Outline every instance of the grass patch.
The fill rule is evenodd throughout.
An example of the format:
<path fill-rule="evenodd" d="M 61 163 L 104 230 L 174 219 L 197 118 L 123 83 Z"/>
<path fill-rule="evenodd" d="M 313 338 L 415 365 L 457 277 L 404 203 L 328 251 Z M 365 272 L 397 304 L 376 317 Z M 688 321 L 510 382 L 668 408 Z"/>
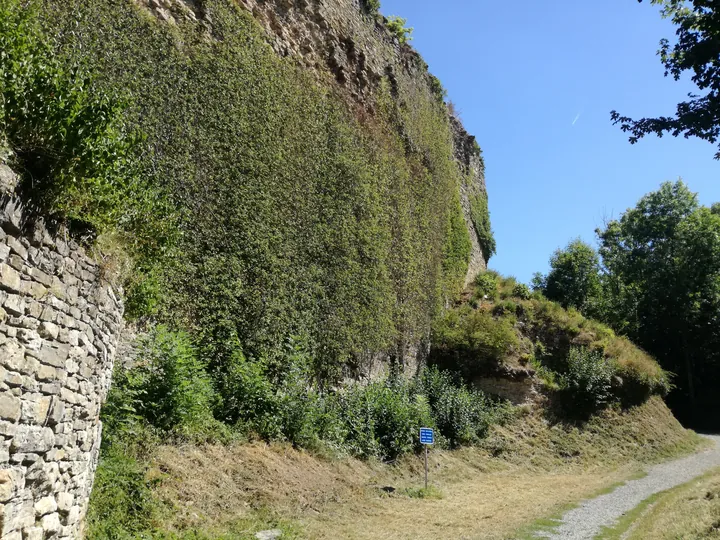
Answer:
<path fill-rule="evenodd" d="M 429 485 L 428 488 L 406 488 L 405 493 L 408 497 L 412 498 L 423 499 L 442 499 L 444 496 L 443 492 L 433 485 Z"/>

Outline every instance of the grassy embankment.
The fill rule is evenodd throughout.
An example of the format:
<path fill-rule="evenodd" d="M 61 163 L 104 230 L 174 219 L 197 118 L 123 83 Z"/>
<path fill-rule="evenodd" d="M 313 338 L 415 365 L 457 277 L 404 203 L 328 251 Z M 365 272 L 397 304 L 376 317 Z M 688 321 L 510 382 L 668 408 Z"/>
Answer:
<path fill-rule="evenodd" d="M 422 458 L 407 454 L 393 464 L 349 458 L 333 459 L 318 456 L 280 444 L 260 444 L 162 446 L 153 451 L 145 475 L 157 503 L 152 518 L 154 535 L 181 538 L 253 538 L 256 531 L 279 526 L 289 538 L 437 538 L 450 536 L 472 538 L 507 538 L 529 523 L 560 511 L 577 501 L 638 475 L 644 465 L 690 452 L 699 444 L 695 434 L 683 430 L 659 398 L 653 398 L 647 403 L 624 412 L 611 408 L 581 427 L 564 424 L 551 424 L 541 411 L 520 410 L 512 422 L 503 427 L 495 426 L 483 444 L 454 451 L 440 450 L 430 453 L 430 478 L 435 491 L 424 499 L 418 489 L 422 486 Z M 381 488 L 394 487 L 392 494 Z"/>

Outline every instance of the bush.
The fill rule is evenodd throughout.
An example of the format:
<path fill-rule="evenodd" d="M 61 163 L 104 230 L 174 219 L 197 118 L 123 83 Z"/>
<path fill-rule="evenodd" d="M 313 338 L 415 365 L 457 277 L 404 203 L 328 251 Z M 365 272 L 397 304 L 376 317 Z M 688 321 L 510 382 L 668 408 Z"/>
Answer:
<path fill-rule="evenodd" d="M 406 27 L 407 19 L 396 16 L 390 16 L 388 19 L 387 26 L 388 30 L 395 35 L 401 44 L 405 44 L 412 40 L 412 33 L 414 29 L 410 27 Z"/>
<path fill-rule="evenodd" d="M 475 377 L 493 371 L 498 365 L 519 343 L 513 323 L 515 319 L 508 317 L 496 318 L 486 311 L 473 309 L 468 306 L 449 310 L 437 321 L 433 328 L 431 352 L 429 360 L 440 367 L 461 373 L 469 381 Z"/>
<path fill-rule="evenodd" d="M 116 370 L 114 383 L 103 412 L 108 440 L 121 442 L 125 439 L 144 438 L 143 431 L 147 424 L 163 433 L 195 439 L 213 438 L 222 435 L 223 430 L 214 419 L 212 412 L 216 402 L 216 397 L 211 380 L 200 361 L 188 335 L 183 332 L 174 332 L 163 326 L 157 326 L 148 336 L 141 340 L 135 366 L 130 369 L 119 366 Z"/>
<path fill-rule="evenodd" d="M 433 366 L 424 370 L 420 378 L 420 390 L 426 397 L 439 432 L 447 440 L 449 445 L 454 448 L 459 446 L 477 443 L 481 438 L 485 436 L 490 425 L 503 422 L 507 411 L 507 406 L 494 403 L 481 392 L 471 390 L 452 378 L 450 374 L 440 371 Z"/>
<path fill-rule="evenodd" d="M 429 408 L 423 399 L 413 393 L 408 382 L 396 379 L 389 379 L 384 382 L 375 382 L 365 386 L 354 386 L 341 395 L 342 415 L 346 422 L 348 433 L 348 446 L 353 454 L 361 456 L 373 456 L 385 459 L 395 459 L 400 455 L 411 451 L 418 446 L 419 427 L 430 427 L 434 425 Z"/>
<path fill-rule="evenodd" d="M 617 368 L 613 362 L 606 360 L 602 352 L 598 351 L 592 351 L 582 347 L 572 347 L 568 355 L 566 371 L 560 376 L 559 389 L 565 398 L 567 411 L 575 411 L 579 414 L 592 414 L 610 402 L 612 395 L 612 382 Z"/>
<path fill-rule="evenodd" d="M 616 390 L 625 405 L 632 405 L 641 403 L 654 394 L 666 396 L 672 388 L 670 374 L 663 370 L 651 356 L 630 342 L 626 337 L 612 337 L 604 348 L 606 355 L 610 356 L 618 365 L 618 375 L 623 383 Z"/>
<path fill-rule="evenodd" d="M 482 192 L 471 195 L 470 202 L 471 218 L 474 225 L 479 242 L 486 264 L 496 252 L 496 241 L 492 230 L 488 205 L 488 199 L 486 193 Z"/>
<path fill-rule="evenodd" d="M 217 384 L 222 396 L 222 404 L 219 410 L 220 418 L 225 422 L 243 431 L 252 431 L 267 439 L 274 439 L 281 438 L 282 432 L 282 417 L 279 410 L 280 406 L 275 389 L 268 378 L 264 363 L 247 359 L 243 353 L 238 350 L 232 354 L 229 365 L 215 376 L 220 379 Z"/>
<path fill-rule="evenodd" d="M 511 300 L 505 300 L 495 304 L 492 310 L 493 315 L 500 317 L 508 315 L 514 316 L 518 314 L 521 310 L 521 305 Z"/>
<path fill-rule="evenodd" d="M 519 298 L 523 300 L 529 300 L 532 294 L 529 287 L 525 284 L 521 283 L 517 283 L 513 288 L 512 295 Z"/>
<path fill-rule="evenodd" d="M 146 478 L 146 467 L 142 465 L 133 457 L 118 451 L 105 451 L 97 467 L 87 517 L 87 537 L 120 540 L 129 540 L 133 538 L 150 538 L 155 519 L 160 509 L 160 503 L 152 496 L 151 483 Z"/>
<path fill-rule="evenodd" d="M 367 13 L 374 15 L 378 13 L 381 7 L 380 0 L 362 0 L 362 4 Z"/>
<path fill-rule="evenodd" d="M 495 272 L 488 271 L 478 274 L 475 279 L 476 295 L 482 299 L 486 297 L 491 301 L 496 299 L 498 295 L 499 277 Z"/>
<path fill-rule="evenodd" d="M 17 157 L 17 168 L 23 175 L 19 191 L 30 203 L 30 207 L 49 217 L 77 222 L 101 231 L 131 220 L 138 215 L 137 203 L 141 184 L 131 157 L 138 140 L 136 136 L 126 130 L 123 120 L 124 105 L 110 93 L 91 90 L 91 82 L 80 60 L 68 65 L 60 62 L 38 24 L 38 8 L 36 3 L 7 0 L 0 5 L 0 130 L 5 134 Z"/>

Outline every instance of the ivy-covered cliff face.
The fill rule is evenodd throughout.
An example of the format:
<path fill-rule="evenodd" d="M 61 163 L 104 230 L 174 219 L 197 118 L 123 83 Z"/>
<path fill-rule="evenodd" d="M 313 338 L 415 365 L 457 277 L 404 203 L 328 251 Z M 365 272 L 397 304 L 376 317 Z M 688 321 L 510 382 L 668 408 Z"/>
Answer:
<path fill-rule="evenodd" d="M 442 89 L 419 56 L 394 38 L 375 16 L 349 1 L 317 2 L 267 2 L 244 6 L 232 0 L 206 0 L 185 4 L 69 0 L 61 3 L 47 0 L 40 11 L 46 32 L 55 38 L 58 53 L 69 66 L 79 62 L 93 76 L 89 85 L 124 102 L 127 129 L 143 135 L 135 157 L 142 177 L 163 194 L 153 211 L 159 229 L 180 231 L 150 246 L 132 245 L 136 269 L 128 284 L 128 317 L 167 321 L 193 332 L 210 367 L 219 368 L 241 349 L 246 355 L 271 361 L 282 353 L 289 336 L 301 336 L 314 357 L 318 375 L 336 377 L 343 368 L 381 351 L 402 358 L 408 348 L 424 339 L 439 308 L 463 286 L 474 246 L 475 267 L 492 253 L 479 148 L 463 130 L 453 132 Z M 296 50 L 288 46 L 286 36 L 299 36 Z M 461 201 L 472 183 L 473 201 Z"/>

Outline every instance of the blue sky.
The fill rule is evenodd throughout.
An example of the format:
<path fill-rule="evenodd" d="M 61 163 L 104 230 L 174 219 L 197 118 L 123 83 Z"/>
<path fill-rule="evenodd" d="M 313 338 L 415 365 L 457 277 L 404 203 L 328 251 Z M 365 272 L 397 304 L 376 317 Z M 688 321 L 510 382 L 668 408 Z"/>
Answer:
<path fill-rule="evenodd" d="M 460 112 L 467 129 L 476 136 L 484 152 L 492 224 L 499 252 L 489 263 L 492 268 L 527 282 L 535 271 L 547 271 L 550 254 L 576 236 L 595 244 L 595 228 L 634 205 L 642 195 L 657 188 L 661 182 L 681 177 L 705 204 L 720 201 L 720 162 L 714 160 L 715 146 L 696 139 L 648 137 L 631 146 L 626 135 L 610 122 L 609 112 L 614 109 L 631 117 L 669 115 L 693 87 L 690 82 L 667 78 L 656 54 L 661 37 L 674 38 L 674 27 L 660 17 L 658 7 L 632 0 L 567 0 L 502 2 L 481 0 L 382 0 L 382 14 L 404 16 L 415 29 L 413 44 L 426 59 L 432 73 L 439 77 Z"/>

